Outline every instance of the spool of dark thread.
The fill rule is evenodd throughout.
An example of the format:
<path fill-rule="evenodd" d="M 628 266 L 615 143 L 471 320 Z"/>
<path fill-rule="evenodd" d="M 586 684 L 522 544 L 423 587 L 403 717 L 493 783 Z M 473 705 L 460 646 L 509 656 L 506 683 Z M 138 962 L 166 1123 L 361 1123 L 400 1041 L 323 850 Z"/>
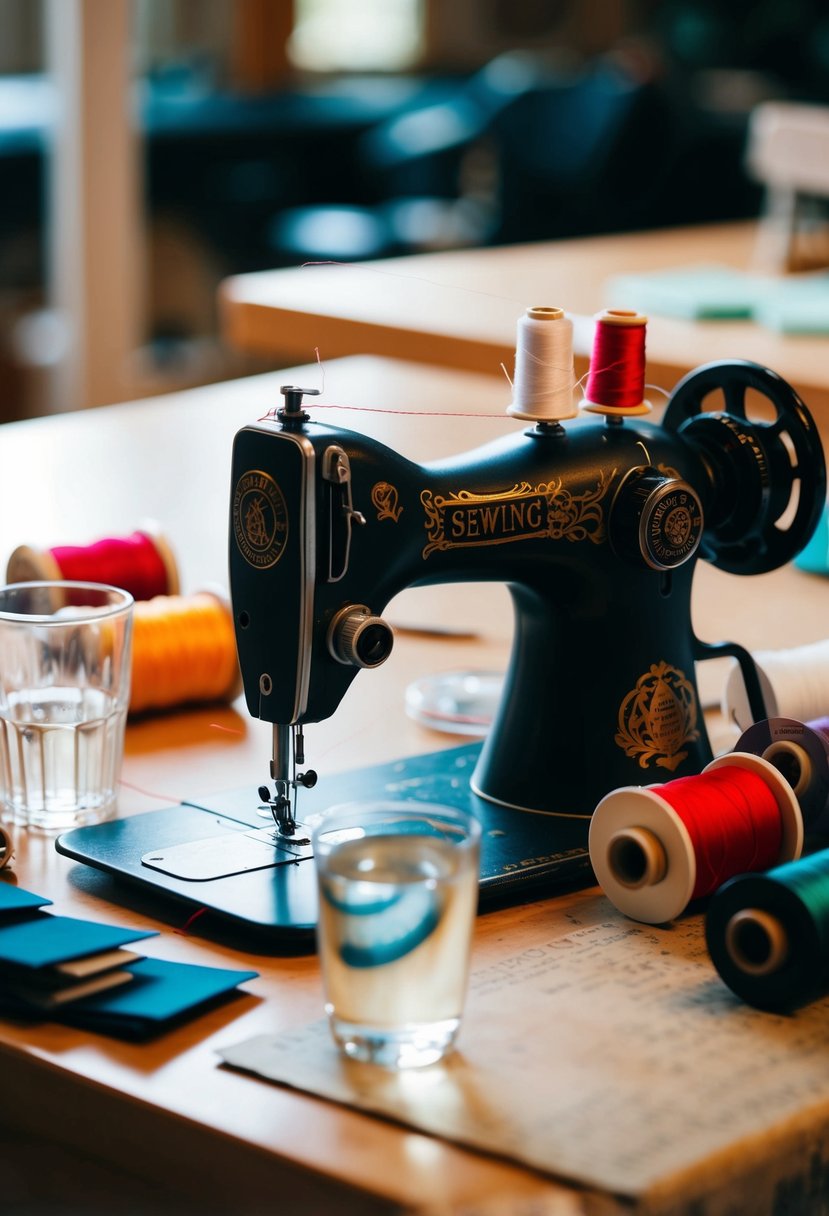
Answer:
<path fill-rule="evenodd" d="M 829 835 L 829 718 L 824 717 L 805 723 L 790 718 L 774 717 L 753 724 L 742 735 L 736 746 L 735 751 L 750 753 L 764 758 L 776 768 L 791 786 L 799 803 L 806 836 Z"/>
<path fill-rule="evenodd" d="M 829 994 L 829 849 L 778 866 L 764 874 L 744 874 L 728 880 L 711 899 L 706 916 L 706 941 L 711 959 L 724 983 L 742 1000 L 755 1007 L 772 1012 L 789 1012 Z"/>

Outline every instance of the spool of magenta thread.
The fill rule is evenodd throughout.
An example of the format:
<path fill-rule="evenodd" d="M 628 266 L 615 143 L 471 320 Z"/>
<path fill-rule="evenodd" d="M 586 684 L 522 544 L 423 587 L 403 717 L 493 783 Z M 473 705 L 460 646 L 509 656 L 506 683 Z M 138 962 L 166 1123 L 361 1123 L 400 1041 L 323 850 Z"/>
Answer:
<path fill-rule="evenodd" d="M 786 1013 L 829 994 L 829 850 L 825 850 L 761 873 L 736 876 L 724 884 L 709 903 L 706 919 L 706 941 L 711 958 L 720 977 L 738 997 L 759 1009 Z"/>
<path fill-rule="evenodd" d="M 106 537 L 86 545 L 62 545 L 47 549 L 39 549 L 26 545 L 20 546 L 12 553 L 7 566 L 7 582 L 56 581 L 64 580 L 101 583 L 118 587 L 130 592 L 136 600 L 148 600 L 160 595 L 177 595 L 179 590 L 179 578 L 176 560 L 169 542 L 155 525 L 149 524 L 124 537 Z"/>
<path fill-rule="evenodd" d="M 649 412 L 653 407 L 644 397 L 645 369 L 646 365 L 645 348 L 647 317 L 632 310 L 620 309 L 607 309 L 597 317 L 584 400 L 580 408 L 611 417 L 637 416 Z"/>

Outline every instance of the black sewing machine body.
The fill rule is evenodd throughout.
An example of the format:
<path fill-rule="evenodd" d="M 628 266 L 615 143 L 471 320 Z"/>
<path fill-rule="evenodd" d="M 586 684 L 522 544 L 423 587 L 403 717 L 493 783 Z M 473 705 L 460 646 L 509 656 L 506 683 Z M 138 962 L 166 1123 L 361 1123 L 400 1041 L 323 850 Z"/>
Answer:
<path fill-rule="evenodd" d="M 505 807 L 562 815 L 589 815 L 601 796 L 619 784 L 645 784 L 698 773 L 711 757 L 694 674 L 696 660 L 725 653 L 737 656 L 759 711 L 763 701 L 749 655 L 732 642 L 708 646 L 696 640 L 691 620 L 691 585 L 699 552 L 728 569 L 767 570 L 796 553 L 816 524 L 826 491 L 823 457 L 812 419 L 787 384 L 752 364 L 728 364 L 701 369 L 677 387 L 662 424 L 589 415 L 564 424 L 516 425 L 515 432 L 474 451 L 423 466 L 363 435 L 307 419 L 302 410 L 244 428 L 236 437 L 233 458 L 230 557 L 231 590 L 247 704 L 252 716 L 289 726 L 319 721 L 336 712 L 355 674 L 387 657 L 392 633 L 380 616 L 389 600 L 407 586 L 494 579 L 509 584 L 515 608 L 514 643 L 500 708 L 471 781 L 476 794 Z M 774 426 L 748 422 L 741 394 L 758 387 L 781 408 Z M 725 383 L 732 411 L 702 412 L 702 396 Z M 781 533 L 775 522 L 789 502 L 793 481 L 801 481 L 795 519 Z M 781 441 L 781 432 L 794 433 L 794 444 Z"/>

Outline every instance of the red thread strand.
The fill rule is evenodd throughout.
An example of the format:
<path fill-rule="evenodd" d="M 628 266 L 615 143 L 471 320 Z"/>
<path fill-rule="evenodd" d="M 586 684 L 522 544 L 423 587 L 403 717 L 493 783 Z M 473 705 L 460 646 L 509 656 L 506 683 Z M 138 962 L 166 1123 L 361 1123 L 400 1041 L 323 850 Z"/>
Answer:
<path fill-rule="evenodd" d="M 329 409 L 389 415 L 415 416 L 482 418 L 496 420 L 512 421 L 506 413 L 500 414 L 489 412 L 422 410 L 396 409 L 389 408 L 347 405 L 339 405 L 332 403 L 309 402 L 305 401 L 302 408 L 308 412 Z M 276 420 L 281 407 L 273 407 L 256 421 L 269 421 Z"/>
<path fill-rule="evenodd" d="M 782 817 L 773 792 L 760 776 L 737 766 L 726 765 L 695 777 L 680 778 L 659 788 L 657 792 L 676 812 L 689 833 L 696 858 L 696 880 L 691 899 L 697 899 L 712 893 L 729 878 L 737 874 L 768 869 L 778 862 L 783 840 Z"/>
<path fill-rule="evenodd" d="M 630 325 L 610 323 L 598 319 L 596 326 L 585 397 L 588 402 L 618 409 L 632 409 L 642 404 L 644 396 L 645 368 L 645 324 Z"/>
<path fill-rule="evenodd" d="M 136 600 L 147 600 L 159 595 L 170 594 L 168 571 L 163 559 L 151 537 L 145 533 L 137 531 L 124 538 L 105 538 L 87 546 L 60 546 L 49 550 L 64 579 L 109 584 L 129 591 Z"/>

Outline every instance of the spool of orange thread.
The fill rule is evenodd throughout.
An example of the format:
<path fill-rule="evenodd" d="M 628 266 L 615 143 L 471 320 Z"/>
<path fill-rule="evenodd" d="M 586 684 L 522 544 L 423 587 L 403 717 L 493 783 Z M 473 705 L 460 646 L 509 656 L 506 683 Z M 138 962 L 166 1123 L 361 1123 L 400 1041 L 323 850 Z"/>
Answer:
<path fill-rule="evenodd" d="M 228 702 L 238 696 L 242 686 L 236 649 L 232 615 L 228 602 L 218 592 L 206 591 L 190 596 L 161 596 L 135 603 L 133 625 L 133 654 L 130 714 L 141 713 L 197 703 Z"/>
<path fill-rule="evenodd" d="M 169 542 L 154 524 L 148 524 L 124 537 L 103 538 L 87 545 L 64 545 L 42 550 L 24 544 L 15 549 L 8 561 L 6 578 L 9 583 L 46 580 L 51 581 L 65 580 L 100 583 L 118 587 L 130 592 L 136 601 L 148 600 L 157 595 L 177 595 L 179 591 L 179 578 L 176 560 Z"/>

